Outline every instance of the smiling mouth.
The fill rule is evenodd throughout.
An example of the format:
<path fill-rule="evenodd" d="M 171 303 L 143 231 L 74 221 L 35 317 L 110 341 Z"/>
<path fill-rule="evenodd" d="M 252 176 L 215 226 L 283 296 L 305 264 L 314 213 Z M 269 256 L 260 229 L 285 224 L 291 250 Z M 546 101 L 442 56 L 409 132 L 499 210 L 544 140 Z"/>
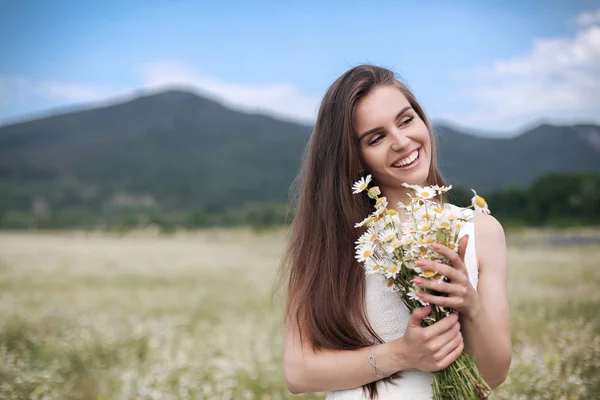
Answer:
<path fill-rule="evenodd" d="M 420 152 L 418 151 L 421 149 L 416 149 L 416 150 L 412 152 L 412 153 L 393 164 L 392 167 L 397 168 L 403 168 L 411 165 L 419 159 Z"/>

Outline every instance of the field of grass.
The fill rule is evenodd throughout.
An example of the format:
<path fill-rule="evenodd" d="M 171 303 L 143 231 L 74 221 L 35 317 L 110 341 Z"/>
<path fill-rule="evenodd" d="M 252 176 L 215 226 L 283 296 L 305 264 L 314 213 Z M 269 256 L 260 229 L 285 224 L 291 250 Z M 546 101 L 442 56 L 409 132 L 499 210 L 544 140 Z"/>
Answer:
<path fill-rule="evenodd" d="M 125 235 L 66 233 L 0 233 L 0 399 L 280 399 L 296 397 L 287 393 L 281 370 L 280 299 L 270 300 L 273 276 L 285 239 L 283 231 L 258 234 L 242 230 L 217 230 L 165 236 L 142 233 Z M 527 242 L 516 235 L 510 237 L 510 297 L 512 313 L 513 361 L 507 381 L 494 392 L 495 399 L 589 399 L 600 392 L 600 245 L 569 247 L 548 246 L 528 239 L 537 236 L 530 231 Z M 324 398 L 321 393 L 301 398 Z"/>

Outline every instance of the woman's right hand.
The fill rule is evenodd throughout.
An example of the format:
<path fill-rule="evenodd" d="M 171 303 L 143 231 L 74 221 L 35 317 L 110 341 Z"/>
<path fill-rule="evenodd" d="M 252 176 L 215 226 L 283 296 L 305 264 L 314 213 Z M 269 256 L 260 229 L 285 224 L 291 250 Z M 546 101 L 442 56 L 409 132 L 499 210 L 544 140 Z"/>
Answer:
<path fill-rule="evenodd" d="M 398 340 L 404 341 L 405 349 L 399 357 L 403 357 L 402 361 L 413 368 L 429 372 L 443 370 L 459 357 L 464 348 L 464 345 L 457 314 L 453 313 L 430 326 L 424 328 L 420 326 L 422 321 L 431 311 L 431 306 L 416 308 L 413 312 L 410 319 L 404 336 Z"/>

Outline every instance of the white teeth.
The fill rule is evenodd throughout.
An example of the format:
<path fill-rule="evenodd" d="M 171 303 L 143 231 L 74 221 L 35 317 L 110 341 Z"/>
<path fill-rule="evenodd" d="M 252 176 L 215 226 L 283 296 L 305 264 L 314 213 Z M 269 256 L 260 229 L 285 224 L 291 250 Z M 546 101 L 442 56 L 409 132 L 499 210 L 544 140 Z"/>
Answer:
<path fill-rule="evenodd" d="M 399 161 L 395 164 L 394 163 L 394 167 L 400 167 L 405 166 L 415 161 L 418 157 L 418 150 L 416 150 L 408 156 Z"/>

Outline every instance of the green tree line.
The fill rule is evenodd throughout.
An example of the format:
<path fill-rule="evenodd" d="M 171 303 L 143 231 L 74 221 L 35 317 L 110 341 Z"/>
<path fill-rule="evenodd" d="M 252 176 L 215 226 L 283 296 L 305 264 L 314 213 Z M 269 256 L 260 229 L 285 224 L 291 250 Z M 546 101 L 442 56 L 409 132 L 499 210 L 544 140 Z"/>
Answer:
<path fill-rule="evenodd" d="M 208 208 L 174 211 L 136 207 L 113 210 L 67 206 L 54 209 L 45 209 L 34 204 L 28 209 L 16 209 L 0 199 L 0 229 L 101 229 L 123 231 L 131 229 L 150 226 L 165 232 L 173 231 L 178 228 L 192 229 L 221 226 L 249 226 L 259 229 L 289 224 L 293 217 L 293 204 L 273 203 L 251 203 L 239 208 L 226 209 Z M 537 180 L 528 188 L 508 188 L 487 193 L 478 193 L 485 197 L 492 213 L 505 227 L 522 226 L 600 226 L 600 174 L 592 173 L 564 174 L 547 175 Z M 469 188 L 455 187 L 449 194 L 449 202 L 461 206 L 468 206 L 473 195 Z"/>

